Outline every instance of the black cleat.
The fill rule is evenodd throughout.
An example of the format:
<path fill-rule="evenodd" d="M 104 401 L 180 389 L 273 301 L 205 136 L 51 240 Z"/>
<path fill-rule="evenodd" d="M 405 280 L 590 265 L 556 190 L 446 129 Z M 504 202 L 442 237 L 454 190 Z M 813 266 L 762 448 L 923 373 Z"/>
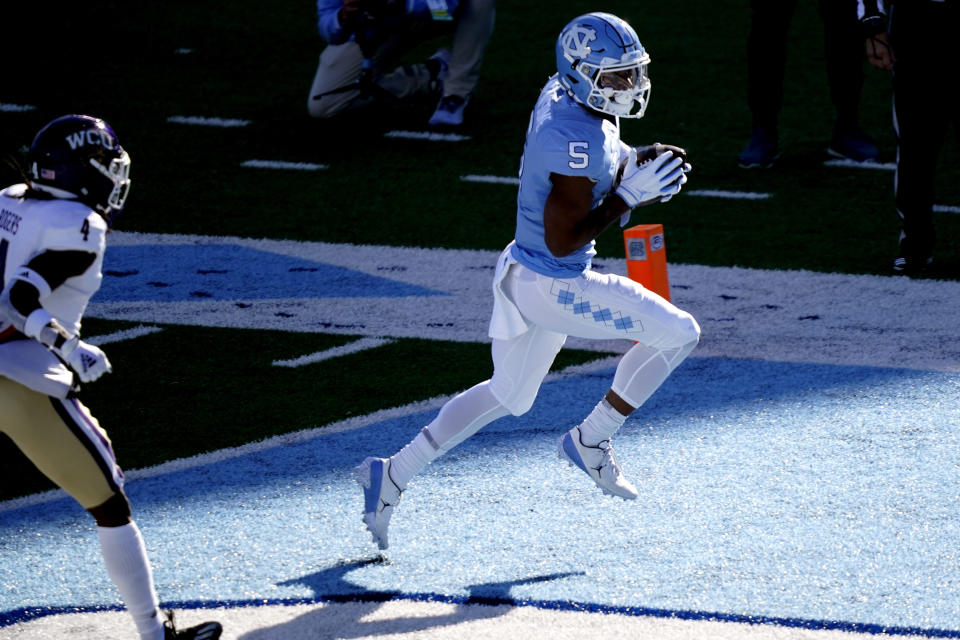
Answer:
<path fill-rule="evenodd" d="M 164 623 L 165 640 L 218 640 L 222 633 L 222 627 L 220 623 L 216 622 L 207 622 L 185 629 L 177 630 L 174 623 L 174 613 L 171 611 L 166 612 L 167 619 Z"/>

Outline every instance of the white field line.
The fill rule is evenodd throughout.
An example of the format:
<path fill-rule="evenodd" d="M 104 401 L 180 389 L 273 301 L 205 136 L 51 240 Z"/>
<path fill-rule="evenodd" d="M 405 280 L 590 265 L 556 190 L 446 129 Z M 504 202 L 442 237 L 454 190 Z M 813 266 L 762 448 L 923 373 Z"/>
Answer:
<path fill-rule="evenodd" d="M 458 134 L 423 131 L 405 131 L 393 130 L 384 134 L 384 137 L 391 138 L 411 139 L 422 140 L 435 141 L 456 142 L 470 140 L 470 137 Z"/>
<path fill-rule="evenodd" d="M 838 167 L 860 168 L 886 170 L 896 170 L 896 163 L 858 162 L 850 160 L 837 159 L 824 162 L 825 166 Z M 960 214 L 960 206 L 946 205 L 933 205 L 933 212 Z"/>
<path fill-rule="evenodd" d="M 519 178 L 513 177 L 507 177 L 487 175 L 468 174 L 460 177 L 460 181 L 469 182 L 499 184 L 519 185 Z"/>
<path fill-rule="evenodd" d="M 276 436 L 257 442 L 171 461 L 142 469 L 124 470 L 124 475 L 128 482 L 199 467 L 279 447 L 297 444 L 321 437 L 359 429 L 387 420 L 403 417 L 439 408 L 457 394 L 439 396 L 397 407 L 380 410 L 364 416 L 356 416 L 319 427 Z M 613 368 L 621 356 L 609 356 L 547 374 L 546 382 Z M 44 492 L 0 502 L 0 513 L 56 500 L 68 496 L 60 488 Z"/>
<path fill-rule="evenodd" d="M 681 192 L 684 194 L 697 197 L 711 197 L 733 199 L 738 199 L 757 200 L 770 198 L 772 194 L 766 193 L 733 191 L 717 190 L 693 190 Z M 467 182 L 512 185 L 519 185 L 519 178 L 514 177 L 471 174 L 460 176 L 460 181 Z"/>
<path fill-rule="evenodd" d="M 769 193 L 717 190 L 696 190 L 682 191 L 680 195 L 685 195 L 697 197 L 706 197 L 732 199 L 759 200 L 771 198 L 773 195 Z"/>
<path fill-rule="evenodd" d="M 166 120 L 171 123 L 199 126 L 208 126 L 228 128 L 243 127 L 250 124 L 250 120 L 213 117 L 189 116 L 171 116 Z"/>
<path fill-rule="evenodd" d="M 294 368 L 311 364 L 338 357 L 376 348 L 382 346 L 393 343 L 394 340 L 382 338 L 371 338 L 362 339 L 337 347 L 299 357 L 294 359 L 284 360 L 277 360 L 271 363 L 274 366 Z"/>
<path fill-rule="evenodd" d="M 148 335 L 162 331 L 160 327 L 141 325 L 133 328 L 119 331 L 114 333 L 91 337 L 91 338 L 84 340 L 89 343 L 97 346 L 129 340 Z"/>
<path fill-rule="evenodd" d="M 886 170 L 896 170 L 896 163 L 881 163 L 872 161 L 858 162 L 847 159 L 836 159 L 824 161 L 824 166 L 833 167 L 854 168 L 863 169 Z"/>
<path fill-rule="evenodd" d="M 22 112 L 31 111 L 36 109 L 36 107 L 32 105 L 23 105 L 8 103 L 0 103 L 0 112 Z"/>
<path fill-rule="evenodd" d="M 327 169 L 329 165 L 304 162 L 295 162 L 271 160 L 252 159 L 243 162 L 240 166 L 251 168 L 255 168 L 285 170 L 315 171 Z"/>

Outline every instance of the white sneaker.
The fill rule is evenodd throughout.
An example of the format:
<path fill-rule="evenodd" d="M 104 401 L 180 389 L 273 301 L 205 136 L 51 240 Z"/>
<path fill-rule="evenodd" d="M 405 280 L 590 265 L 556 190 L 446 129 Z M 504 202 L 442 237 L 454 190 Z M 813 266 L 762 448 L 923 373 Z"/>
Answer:
<path fill-rule="evenodd" d="M 400 500 L 402 491 L 390 476 L 390 459 L 368 457 L 359 466 L 355 468 L 356 480 L 363 488 L 365 502 L 363 520 L 381 551 L 388 548 L 388 540 L 387 531 L 393 510 Z"/>
<path fill-rule="evenodd" d="M 588 446 L 583 444 L 579 427 L 575 427 L 561 437 L 558 443 L 558 457 L 567 460 L 571 466 L 575 465 L 590 476 L 593 481 L 602 489 L 605 494 L 617 496 L 626 499 L 635 499 L 639 496 L 636 488 L 627 480 L 621 476 L 621 471 L 617 463 L 609 440 L 602 441 L 596 446 Z"/>
<path fill-rule="evenodd" d="M 456 127 L 462 125 L 464 118 L 464 112 L 471 98 L 470 93 L 465 96 L 451 95 L 442 97 L 439 101 L 435 111 L 428 122 L 429 126 Z"/>

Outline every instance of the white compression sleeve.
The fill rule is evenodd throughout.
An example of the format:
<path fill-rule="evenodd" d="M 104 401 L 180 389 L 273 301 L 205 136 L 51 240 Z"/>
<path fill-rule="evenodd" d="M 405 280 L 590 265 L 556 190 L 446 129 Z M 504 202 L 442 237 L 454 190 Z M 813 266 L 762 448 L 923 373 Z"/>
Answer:
<path fill-rule="evenodd" d="M 615 375 L 612 390 L 634 408 L 641 406 L 659 387 L 676 367 L 685 359 L 697 344 L 696 340 L 680 347 L 671 349 L 658 349 L 637 344 L 625 354 L 618 365 Z"/>
<path fill-rule="evenodd" d="M 484 426 L 501 417 L 509 415 L 509 411 L 500 404 L 489 390 L 489 381 L 485 381 L 459 394 L 444 405 L 435 419 L 426 427 L 407 445 L 391 458 L 391 472 L 393 480 L 404 489 L 409 480 L 434 460 L 471 436 Z"/>

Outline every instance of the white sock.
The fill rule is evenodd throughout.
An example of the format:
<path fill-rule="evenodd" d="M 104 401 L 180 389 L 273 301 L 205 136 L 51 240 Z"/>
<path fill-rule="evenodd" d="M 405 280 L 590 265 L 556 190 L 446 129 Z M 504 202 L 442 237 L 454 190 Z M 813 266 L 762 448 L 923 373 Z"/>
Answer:
<path fill-rule="evenodd" d="M 425 426 L 413 440 L 390 458 L 390 476 L 401 489 L 405 489 L 410 479 L 427 466 L 440 455 L 440 451 L 433 446 L 433 439 Z"/>
<path fill-rule="evenodd" d="M 607 400 L 602 399 L 580 425 L 582 443 L 589 446 L 595 446 L 605 440 L 609 440 L 625 422 L 626 416 L 618 412 Z"/>
<path fill-rule="evenodd" d="M 154 587 L 151 569 L 142 537 L 138 528 L 133 521 L 121 527 L 97 527 L 98 534 L 103 556 L 109 576 L 117 587 L 128 610 L 133 618 L 141 640 L 164 640 L 164 631 L 159 613 L 159 603 Z"/>
<path fill-rule="evenodd" d="M 508 415 L 509 411 L 500 404 L 489 390 L 489 381 L 485 381 L 461 393 L 446 403 L 441 409 L 437 417 L 408 444 L 391 458 L 391 476 L 401 489 L 405 488 L 410 479 L 421 471 L 435 459 L 472 435 L 485 425 L 501 417 Z"/>

